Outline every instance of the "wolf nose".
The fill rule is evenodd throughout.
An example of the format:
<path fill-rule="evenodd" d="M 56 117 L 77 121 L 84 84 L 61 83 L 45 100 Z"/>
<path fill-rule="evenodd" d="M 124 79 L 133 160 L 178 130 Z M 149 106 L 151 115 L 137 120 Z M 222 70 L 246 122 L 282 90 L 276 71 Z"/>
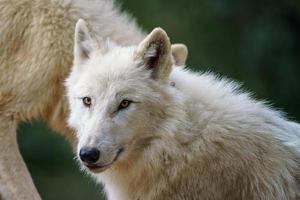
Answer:
<path fill-rule="evenodd" d="M 85 147 L 80 149 L 79 156 L 82 161 L 90 164 L 94 164 L 99 159 L 100 155 L 100 151 L 98 149 L 94 148 L 91 148 Z"/>

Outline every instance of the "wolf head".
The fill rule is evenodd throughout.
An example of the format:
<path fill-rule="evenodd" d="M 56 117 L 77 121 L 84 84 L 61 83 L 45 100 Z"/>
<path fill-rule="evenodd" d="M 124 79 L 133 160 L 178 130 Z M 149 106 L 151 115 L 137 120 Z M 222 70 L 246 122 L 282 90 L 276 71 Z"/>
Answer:
<path fill-rule="evenodd" d="M 172 68 L 172 55 L 171 44 L 165 31 L 160 28 L 154 29 L 138 46 L 125 47 L 119 46 L 111 41 L 98 37 L 89 29 L 87 24 L 82 19 L 76 24 L 75 33 L 74 62 L 72 71 L 66 82 L 67 92 L 71 110 L 68 122 L 70 126 L 76 130 L 78 139 L 78 155 L 82 163 L 94 172 L 101 172 L 113 165 L 127 161 L 135 156 L 137 156 L 138 152 L 144 151 L 154 138 L 158 137 L 155 133 L 165 125 L 167 120 L 171 114 L 168 109 L 176 105 L 173 96 L 174 88 L 168 79 L 170 73 Z"/>

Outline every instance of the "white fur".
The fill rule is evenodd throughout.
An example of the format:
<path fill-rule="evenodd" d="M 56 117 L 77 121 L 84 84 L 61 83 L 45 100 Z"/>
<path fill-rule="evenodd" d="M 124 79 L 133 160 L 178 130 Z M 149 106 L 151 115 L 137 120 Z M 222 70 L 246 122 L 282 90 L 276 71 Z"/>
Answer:
<path fill-rule="evenodd" d="M 251 129 L 254 131 L 261 131 L 261 126 L 265 126 L 265 123 L 269 125 L 266 128 L 270 129 L 272 133 L 286 145 L 296 149 L 300 154 L 300 126 L 298 123 L 287 121 L 287 120 L 280 111 L 276 111 L 266 104 L 266 103 L 254 100 L 248 93 L 241 91 L 240 85 L 233 81 L 220 78 L 210 73 L 195 73 L 188 70 L 185 70 L 174 68 L 170 76 L 170 79 L 175 82 L 177 87 L 189 97 L 191 101 L 199 101 L 208 107 L 217 108 L 215 112 L 219 109 L 223 110 L 220 117 L 224 117 L 226 112 L 231 113 L 230 121 L 240 124 L 234 124 L 231 126 L 239 126 L 243 129 Z M 256 125 L 255 129 L 250 128 L 251 124 Z M 199 115 L 203 115 L 202 109 L 200 111 Z M 247 121 L 252 123 L 245 123 Z M 240 123 L 241 120 L 244 123 Z"/>

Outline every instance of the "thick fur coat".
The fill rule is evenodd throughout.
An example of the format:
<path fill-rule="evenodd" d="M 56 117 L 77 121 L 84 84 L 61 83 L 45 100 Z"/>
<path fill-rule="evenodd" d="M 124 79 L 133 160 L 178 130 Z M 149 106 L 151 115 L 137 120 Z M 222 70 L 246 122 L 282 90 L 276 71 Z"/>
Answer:
<path fill-rule="evenodd" d="M 158 27 L 136 46 L 123 47 L 102 39 L 96 39 L 84 21 L 80 20 L 77 24 L 75 36 L 74 65 L 66 84 L 71 112 L 68 122 L 75 129 L 78 140 L 77 149 L 83 168 L 99 181 L 104 184 L 109 200 L 190 200 L 203 199 L 208 200 L 227 199 L 236 200 L 247 199 L 251 200 L 266 199 L 296 200 L 300 198 L 300 125 L 287 119 L 281 114 L 262 102 L 254 100 L 249 94 L 241 91 L 236 83 L 205 73 L 195 73 L 179 67 L 172 67 L 170 42 L 165 32 Z M 88 148 L 99 152 L 98 157 L 92 159 L 81 152 Z"/>

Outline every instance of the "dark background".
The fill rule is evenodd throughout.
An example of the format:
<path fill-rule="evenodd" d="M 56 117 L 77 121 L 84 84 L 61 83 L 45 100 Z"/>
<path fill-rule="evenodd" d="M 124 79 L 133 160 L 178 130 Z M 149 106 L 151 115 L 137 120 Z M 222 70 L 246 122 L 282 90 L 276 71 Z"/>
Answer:
<path fill-rule="evenodd" d="M 123 0 L 118 2 L 123 8 L 137 18 L 139 25 L 148 31 L 159 25 L 166 30 L 173 43 L 178 42 L 185 43 L 189 49 L 188 67 L 198 70 L 208 70 L 233 79 L 243 83 L 245 89 L 254 93 L 256 98 L 269 100 L 274 106 L 286 112 L 291 119 L 300 121 L 300 0 L 187 0 L 174 0 L 170 1 L 148 0 Z M 101 199 L 102 193 L 99 185 L 94 184 L 92 180 L 79 171 L 70 147 L 66 141 L 59 134 L 54 134 L 41 122 L 32 122 L 19 125 L 18 135 L 22 153 L 32 175 L 36 185 L 44 200 L 58 200 Z"/>

